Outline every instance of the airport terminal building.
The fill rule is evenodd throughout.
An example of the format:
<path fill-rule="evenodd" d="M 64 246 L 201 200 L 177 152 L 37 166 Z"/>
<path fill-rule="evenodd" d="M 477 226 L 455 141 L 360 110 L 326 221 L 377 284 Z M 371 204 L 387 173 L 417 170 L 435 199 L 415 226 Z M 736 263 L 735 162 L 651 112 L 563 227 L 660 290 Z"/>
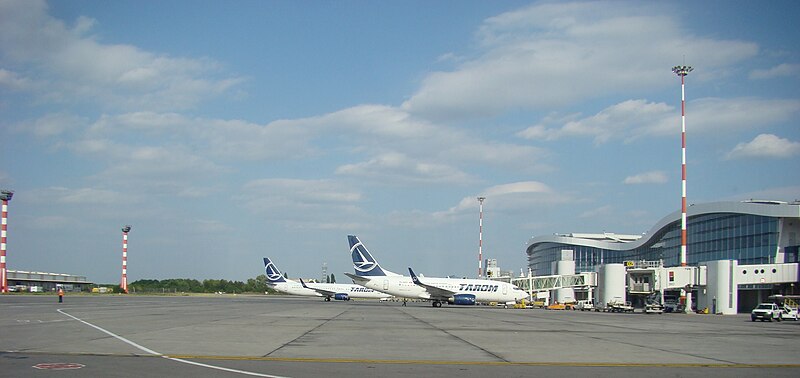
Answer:
<path fill-rule="evenodd" d="M 757 201 L 751 200 L 742 202 L 722 202 L 692 205 L 687 208 L 687 265 L 697 267 L 714 261 L 727 260 L 736 260 L 738 265 L 747 266 L 797 263 L 800 243 L 800 202 Z M 677 211 L 662 219 L 646 233 L 641 235 L 622 235 L 610 233 L 594 234 L 569 233 L 534 237 L 529 240 L 526 249 L 529 268 L 533 276 L 556 275 L 557 262 L 562 259 L 563 251 L 569 251 L 574 264 L 574 272 L 595 272 L 600 266 L 635 261 L 662 261 L 665 267 L 680 266 L 681 232 L 681 212 Z M 786 294 L 799 294 L 800 290 L 794 282 L 771 286 L 768 281 L 763 285 L 740 285 L 739 290 L 759 290 L 765 291 L 758 295 L 759 299 L 768 292 Z"/>
<path fill-rule="evenodd" d="M 36 272 L 13 270 L 7 270 L 8 276 L 7 280 L 10 292 L 48 292 L 55 291 L 58 286 L 63 287 L 65 291 L 76 291 L 74 292 L 86 291 L 94 283 L 90 281 L 84 276 L 80 276 L 61 273 L 56 273 Z"/>

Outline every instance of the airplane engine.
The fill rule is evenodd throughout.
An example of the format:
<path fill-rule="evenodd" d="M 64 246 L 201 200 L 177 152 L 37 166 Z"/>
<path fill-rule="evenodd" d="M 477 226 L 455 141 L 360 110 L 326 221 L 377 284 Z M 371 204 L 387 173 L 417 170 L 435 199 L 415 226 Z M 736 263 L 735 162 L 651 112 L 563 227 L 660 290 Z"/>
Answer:
<path fill-rule="evenodd" d="M 453 299 L 452 303 L 456 305 L 475 305 L 476 303 L 476 296 L 473 294 L 457 294 L 453 296 Z"/>
<path fill-rule="evenodd" d="M 346 293 L 337 293 L 332 297 L 336 300 L 338 300 L 349 301 L 350 299 L 349 295 Z"/>

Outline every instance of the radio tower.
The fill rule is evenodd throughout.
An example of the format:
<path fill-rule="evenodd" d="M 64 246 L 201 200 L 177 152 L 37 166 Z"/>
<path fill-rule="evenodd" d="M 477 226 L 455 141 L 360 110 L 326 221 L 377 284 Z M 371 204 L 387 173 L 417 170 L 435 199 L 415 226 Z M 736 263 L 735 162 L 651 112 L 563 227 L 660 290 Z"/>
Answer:
<path fill-rule="evenodd" d="M 7 278 L 6 259 L 7 237 L 7 219 L 8 203 L 13 196 L 14 191 L 6 190 L 2 190 L 0 193 L 0 200 L 2 200 L 2 222 L 0 225 L 0 293 L 8 293 Z"/>
<path fill-rule="evenodd" d="M 127 281 L 127 249 L 128 233 L 131 229 L 131 225 L 126 225 L 122 228 L 123 238 L 123 243 L 122 266 L 121 286 L 121 291 L 128 294 Z"/>
<path fill-rule="evenodd" d="M 680 262 L 682 267 L 687 266 L 687 217 L 686 194 L 686 144 L 685 101 L 685 76 L 694 69 L 690 66 L 683 66 L 674 66 L 671 70 L 681 78 L 681 117 L 682 129 L 681 133 L 682 149 L 682 166 L 681 170 L 682 176 L 682 189 L 681 212 L 681 239 Z M 681 300 L 685 305 L 685 313 L 691 313 L 691 292 L 681 288 Z"/>
<path fill-rule="evenodd" d="M 478 266 L 478 278 L 482 278 L 482 225 L 483 203 L 486 197 L 477 197 L 480 204 L 479 207 L 480 208 L 479 213 L 479 245 Z"/>

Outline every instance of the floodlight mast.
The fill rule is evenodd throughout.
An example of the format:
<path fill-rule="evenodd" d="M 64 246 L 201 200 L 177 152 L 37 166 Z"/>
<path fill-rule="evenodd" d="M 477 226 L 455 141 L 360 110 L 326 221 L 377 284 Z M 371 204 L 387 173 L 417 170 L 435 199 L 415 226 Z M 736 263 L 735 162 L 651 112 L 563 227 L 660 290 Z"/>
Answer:
<path fill-rule="evenodd" d="M 485 199 L 485 197 L 476 197 L 479 202 L 479 244 L 478 267 L 478 278 L 482 278 L 482 236 L 483 202 Z"/>
<path fill-rule="evenodd" d="M 120 287 L 122 292 L 128 293 L 127 280 L 127 258 L 128 234 L 132 228 L 130 225 L 126 225 L 122 228 L 123 236 L 122 264 L 122 271 L 121 282 Z"/>
<path fill-rule="evenodd" d="M 12 199 L 14 192 L 10 190 L 0 190 L 0 200 L 2 200 L 2 217 L 0 227 L 0 293 L 8 293 L 6 260 L 7 234 L 8 202 Z"/>
<path fill-rule="evenodd" d="M 681 169 L 682 181 L 681 220 L 681 239 L 680 262 L 682 267 L 687 266 L 687 220 L 686 191 L 687 187 L 686 154 L 686 132 L 685 109 L 685 76 L 694 69 L 690 66 L 682 65 L 682 66 L 673 66 L 672 71 L 681 78 L 681 133 L 682 155 L 682 165 Z M 681 291 L 681 301 L 684 305 L 684 312 L 691 313 L 691 291 L 684 288 Z"/>
<path fill-rule="evenodd" d="M 686 165 L 686 132 L 685 109 L 685 76 L 694 69 L 690 66 L 675 66 L 671 70 L 681 78 L 681 121 L 682 165 L 681 169 L 682 181 L 682 194 L 681 207 L 682 211 L 681 222 L 681 245 L 680 260 L 681 266 L 687 266 L 687 224 L 686 205 L 687 187 L 686 182 L 687 178 Z"/>

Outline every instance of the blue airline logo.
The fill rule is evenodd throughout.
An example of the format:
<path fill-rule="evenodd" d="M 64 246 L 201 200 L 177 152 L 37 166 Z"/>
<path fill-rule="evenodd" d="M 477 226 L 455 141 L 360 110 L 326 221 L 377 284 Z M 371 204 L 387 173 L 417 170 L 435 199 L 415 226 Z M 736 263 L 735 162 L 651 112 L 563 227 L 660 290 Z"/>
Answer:
<path fill-rule="evenodd" d="M 273 262 L 269 258 L 264 258 L 265 268 L 265 273 L 267 278 L 269 282 L 273 283 L 278 282 L 286 282 L 284 278 Z"/>
<path fill-rule="evenodd" d="M 377 262 L 357 237 L 350 234 L 348 237 L 351 248 L 350 250 L 355 272 L 359 276 L 386 276 L 385 272 L 380 268 Z"/>

